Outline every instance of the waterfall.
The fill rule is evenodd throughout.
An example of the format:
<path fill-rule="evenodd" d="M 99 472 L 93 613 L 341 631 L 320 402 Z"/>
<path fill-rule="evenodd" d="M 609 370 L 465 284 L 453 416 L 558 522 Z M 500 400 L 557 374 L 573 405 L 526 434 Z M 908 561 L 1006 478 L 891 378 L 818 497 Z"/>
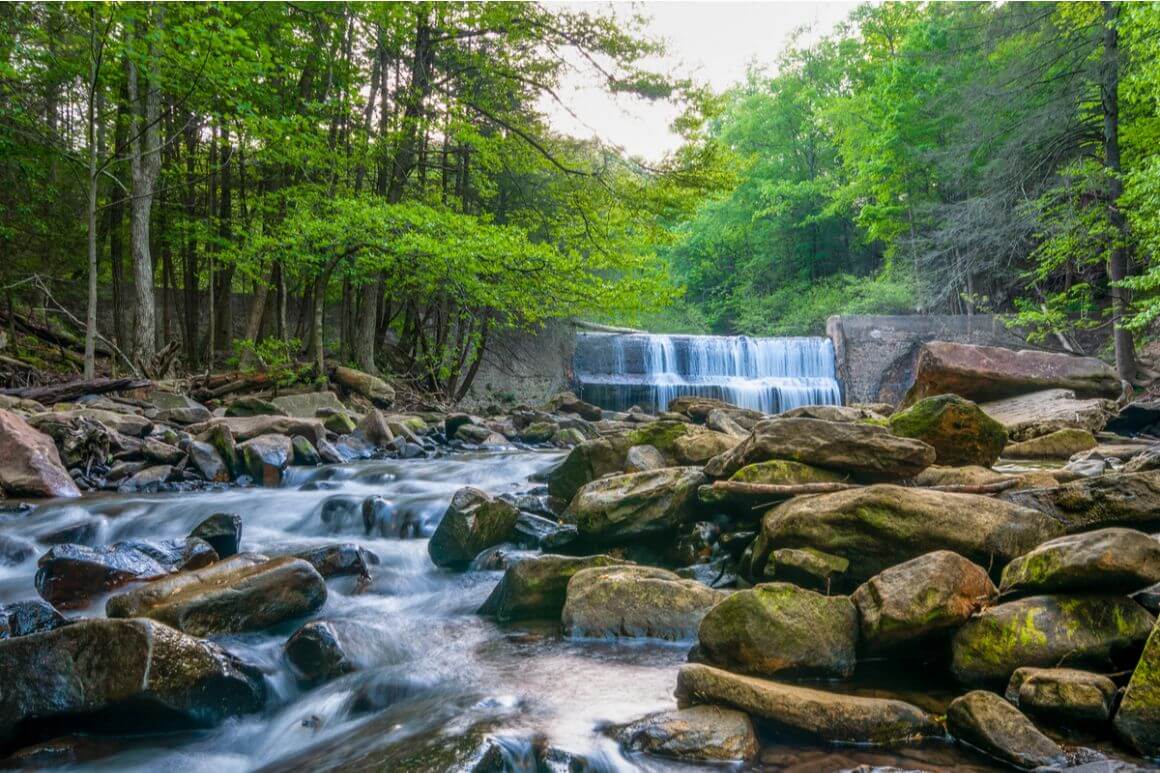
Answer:
<path fill-rule="evenodd" d="M 840 404 L 842 395 L 836 378 L 833 346 L 829 338 L 811 337 L 770 338 L 675 335 L 579 333 L 573 362 L 578 394 L 582 398 L 608 409 L 623 410 L 635 404 L 649 410 L 665 410 L 670 400 L 681 395 L 695 395 L 718 399 L 770 414 L 810 404 Z"/>

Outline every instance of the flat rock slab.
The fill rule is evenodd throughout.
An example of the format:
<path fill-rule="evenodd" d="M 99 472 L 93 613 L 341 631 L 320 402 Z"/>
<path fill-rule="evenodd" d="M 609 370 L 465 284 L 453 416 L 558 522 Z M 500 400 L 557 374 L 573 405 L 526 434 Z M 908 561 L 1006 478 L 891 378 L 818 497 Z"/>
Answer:
<path fill-rule="evenodd" d="M 686 664 L 679 669 L 676 693 L 679 706 L 710 704 L 728 706 L 826 742 L 868 744 L 889 744 L 943 735 L 943 729 L 935 718 L 918 708 L 902 701 L 846 695 L 740 675 L 702 664 Z"/>
<path fill-rule="evenodd" d="M 1085 478 L 1055 487 L 1004 492 L 1002 499 L 1046 513 L 1063 525 L 1067 531 L 1075 532 L 1113 526 L 1125 526 L 1135 528 L 1148 528 L 1160 525 L 1160 470 L 1147 472 L 1110 474 L 1092 478 Z"/>
<path fill-rule="evenodd" d="M 1068 428 L 1084 429 L 1094 433 L 1103 429 L 1114 409 L 1114 402 L 1103 398 L 1077 399 L 1074 390 L 1052 389 L 979 404 L 982 410 L 1005 427 L 1011 442 L 1023 441 Z"/>
<path fill-rule="evenodd" d="M 1065 722 L 1104 722 L 1110 718 L 1117 689 L 1116 685 L 1108 676 L 1075 669 L 1057 668 L 1028 668 L 1019 668 L 1013 673 L 1005 694 L 1007 700 L 1034 716 Z"/>
<path fill-rule="evenodd" d="M 1017 709 L 997 694 L 980 690 L 976 690 L 958 698 L 949 705 L 947 716 L 948 729 L 952 735 L 1004 762 L 1022 768 L 1057 767 L 1066 764 L 1066 755 L 1058 745 L 1038 730 L 1032 722 Z"/>
<path fill-rule="evenodd" d="M 746 761 L 756 756 L 760 746 L 752 722 L 744 712 L 705 705 L 651 714 L 635 721 L 612 729 L 623 747 L 631 751 L 642 751 L 660 756 L 691 761 Z"/>
<path fill-rule="evenodd" d="M 1004 567 L 1000 589 L 1004 594 L 1019 593 L 1073 592 L 1098 591 L 1131 593 L 1160 581 L 1160 540 L 1142 532 L 1124 528 L 1108 528 L 1056 538 L 1044 543 Z"/>

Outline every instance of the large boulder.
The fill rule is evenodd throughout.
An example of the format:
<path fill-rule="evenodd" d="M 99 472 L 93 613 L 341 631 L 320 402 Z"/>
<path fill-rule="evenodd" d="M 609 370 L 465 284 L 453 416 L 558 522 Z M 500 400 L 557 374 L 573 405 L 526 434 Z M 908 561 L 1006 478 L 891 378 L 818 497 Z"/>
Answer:
<path fill-rule="evenodd" d="M 730 450 L 739 443 L 740 439 L 736 436 L 707 429 L 699 432 L 689 432 L 675 439 L 672 444 L 672 455 L 680 465 L 703 465 L 714 457 Z"/>
<path fill-rule="evenodd" d="M 579 557 L 547 554 L 527 558 L 507 567 L 501 580 L 479 610 L 479 614 L 493 616 L 502 621 L 538 618 L 558 619 L 564 606 L 569 581 L 577 571 L 594 567 L 611 566 L 622 562 L 605 555 Z"/>
<path fill-rule="evenodd" d="M 327 391 L 321 391 L 279 396 L 271 398 L 270 402 L 281 410 L 285 415 L 302 418 L 313 418 L 318 416 L 320 410 L 327 411 L 345 411 L 346 407 L 341 403 L 333 392 Z"/>
<path fill-rule="evenodd" d="M 952 394 L 923 398 L 909 407 L 892 415 L 888 420 L 891 434 L 917 439 L 935 448 L 937 464 L 951 466 L 974 465 L 988 467 L 996 462 L 1007 441 L 1007 433 L 1002 425 L 985 414 L 975 403 Z"/>
<path fill-rule="evenodd" d="M 607 475 L 624 471 L 628 449 L 634 445 L 626 436 L 614 436 L 598 438 L 584 442 L 572 448 L 564 460 L 547 475 L 549 494 L 565 503 L 569 502 L 580 488 L 592 481 Z"/>
<path fill-rule="evenodd" d="M 142 416 L 131 413 L 93 408 L 78 408 L 70 410 L 55 410 L 33 415 L 28 420 L 33 427 L 41 431 L 55 436 L 52 426 L 84 424 L 86 420 L 123 435 L 136 438 L 144 437 L 153 430 L 153 422 Z"/>
<path fill-rule="evenodd" d="M 93 619 L 34 635 L 0 642 L 0 738 L 5 744 L 30 726 L 51 725 L 67 719 L 71 727 L 83 723 L 118 726 L 129 731 L 212 726 L 230 716 L 261 711 L 267 692 L 262 674 L 215 645 L 184 634 L 151 620 L 109 620 Z"/>
<path fill-rule="evenodd" d="M 228 431 L 234 441 L 241 442 L 266 434 L 279 434 L 288 436 L 301 435 L 307 438 L 316 445 L 326 440 L 326 432 L 322 421 L 318 419 L 302 418 L 283 416 L 250 416 L 246 417 L 215 418 L 210 421 L 188 427 L 187 430 L 198 439 L 214 443 L 228 462 L 230 458 L 229 448 L 219 446 L 215 441 L 221 428 Z"/>
<path fill-rule="evenodd" d="M 661 469 L 668 466 L 663 454 L 652 445 L 637 445 L 629 448 L 626 454 L 624 472 L 630 473 Z"/>
<path fill-rule="evenodd" d="M 1005 697 L 1022 710 L 1038 718 L 1064 722 L 1104 722 L 1110 718 L 1117 691 L 1116 685 L 1108 676 L 1075 669 L 1027 667 L 1016 669 L 1008 684 Z"/>
<path fill-rule="evenodd" d="M 364 627 L 360 625 L 352 625 L 350 621 L 333 621 L 318 620 L 308 622 L 293 633 L 284 646 L 284 655 L 299 681 L 311 685 L 332 679 L 358 669 L 350 651 L 349 635 L 357 636 Z"/>
<path fill-rule="evenodd" d="M 1132 600 L 1121 596 L 1089 594 L 1064 596 L 1034 596 L 1005 603 L 989 608 L 966 623 L 955 635 L 952 642 L 952 671 L 960 681 L 969 684 L 1006 684 L 1015 669 L 1026 666 L 1111 668 L 1123 656 L 1132 652 L 1143 644 L 1154 623 L 1153 616 Z"/>
<path fill-rule="evenodd" d="M 856 590 L 851 597 L 860 614 L 862 646 L 868 651 L 877 652 L 911 644 L 958 628 L 994 598 L 997 592 L 985 569 L 950 551 L 940 550 L 919 557 L 887 569 L 872 578 Z"/>
<path fill-rule="evenodd" d="M 1077 399 L 1074 392 L 1070 390 L 1052 389 L 981 403 L 979 408 L 1004 426 L 1011 441 L 1023 441 L 1068 428 L 1084 429 L 1094 433 L 1103 429 L 1114 408 L 1113 401 L 1102 398 Z"/>
<path fill-rule="evenodd" d="M 1096 591 L 1130 593 L 1160 581 L 1160 540 L 1133 529 L 1109 528 L 1057 538 L 1044 543 L 1004 567 L 1000 588 L 1003 593 L 1031 593 Z"/>
<path fill-rule="evenodd" d="M 395 390 L 381 378 L 365 372 L 342 366 L 337 366 L 332 373 L 332 378 L 335 382 L 351 392 L 366 398 L 378 407 L 389 407 L 395 400 Z"/>
<path fill-rule="evenodd" d="M 1124 739 L 1142 754 L 1150 756 L 1160 755 L 1160 625 L 1156 625 L 1150 634 L 1142 655 L 1135 667 L 1114 719 L 1115 728 Z"/>
<path fill-rule="evenodd" d="M 161 578 L 172 572 L 200 568 L 218 560 L 218 554 L 202 539 L 188 539 L 153 543 L 139 540 L 123 541 L 95 548 L 74 544 L 56 545 L 40 558 L 34 582 L 38 593 L 47 601 L 60 608 L 78 608 L 87 605 L 91 599 L 130 583 Z"/>
<path fill-rule="evenodd" d="M 1069 459 L 1075 454 L 1095 448 L 1099 443 L 1089 430 L 1074 427 L 1061 429 L 1041 436 L 1010 444 L 1004 450 L 1004 456 L 1008 458 L 1021 459 Z"/>
<path fill-rule="evenodd" d="M 696 504 L 696 488 L 705 481 L 700 469 L 695 467 L 674 467 L 602 478 L 584 485 L 577 493 L 562 516 L 563 522 L 576 525 L 581 539 L 596 543 L 607 543 L 671 532 L 690 517 Z"/>
<path fill-rule="evenodd" d="M 838 472 L 797 462 L 779 459 L 773 459 L 745 466 L 733 473 L 729 480 L 740 482 L 779 485 L 826 482 L 842 482 L 848 480 L 848 475 Z"/>
<path fill-rule="evenodd" d="M 515 506 L 505 500 L 494 498 L 479 489 L 465 487 L 457 491 L 428 543 L 428 554 L 437 566 L 453 568 L 465 568 L 477 554 L 487 548 L 511 540 L 514 534 L 519 512 Z"/>
<path fill-rule="evenodd" d="M 190 634 L 198 636 L 255 631 L 315 612 L 326 602 L 327 590 L 322 576 L 306 561 L 290 557 L 268 559 L 264 556 L 242 553 L 200 570 L 184 572 L 152 582 L 111 597 L 106 604 L 106 614 L 112 618 L 148 617 Z"/>
<path fill-rule="evenodd" d="M 945 394 L 955 394 L 977 402 L 999 399 L 1054 388 L 1070 389 L 1083 397 L 1117 398 L 1121 391 L 1121 382 L 1112 368 L 1096 358 L 1029 350 L 1020 350 L 938 341 L 923 344 L 916 359 L 914 382 L 903 399 L 903 405 L 908 406 L 926 397 Z"/>
<path fill-rule="evenodd" d="M 711 589 L 696 581 L 682 579 L 674 573 L 659 568 L 630 566 L 585 568 L 575 573 L 568 583 L 566 598 L 561 617 L 564 631 L 567 636 L 605 638 L 628 637 L 646 637 L 674 640 L 690 639 L 696 634 L 698 625 L 711 607 L 726 596 L 724 592 Z"/>
<path fill-rule="evenodd" d="M 80 491 L 64 467 L 52 438 L 34 429 L 21 417 L 11 411 L 0 409 L 0 493 L 13 497 L 80 497 Z"/>
<path fill-rule="evenodd" d="M 995 693 L 977 690 L 959 697 L 950 704 L 947 713 L 947 726 L 952 735 L 1004 762 L 1020 768 L 1057 767 L 1064 765 L 1067 759 L 1063 751 L 1057 744 L 1042 733 L 1019 710 Z"/>
<path fill-rule="evenodd" d="M 879 426 L 846 422 L 834 422 L 805 418 L 778 418 L 757 423 L 747 438 L 731 450 L 710 460 L 704 471 L 712 478 L 728 478 L 745 466 L 774 459 L 788 460 L 848 473 L 862 480 L 897 480 L 911 478 L 935 461 L 935 449 L 920 441 L 894 436 Z"/>
<path fill-rule="evenodd" d="M 842 596 L 827 596 L 787 583 L 767 583 L 734 593 L 713 608 L 702 621 L 699 630 L 699 655 L 704 661 L 730 670 L 764 676 L 771 676 L 783 673 L 814 674 L 844 678 L 851 676 L 855 666 L 858 625 L 857 611 L 849 598 Z"/>
<path fill-rule="evenodd" d="M 746 761 L 756 756 L 759 746 L 756 732 L 748 715 L 743 712 L 702 705 L 651 714 L 629 723 L 610 728 L 621 744 L 628 751 L 641 751 L 660 756 L 695 762 L 700 761 L 715 762 Z"/>
<path fill-rule="evenodd" d="M 1061 534 L 1063 529 L 1055 520 L 1034 510 L 984 496 L 933 491 L 890 485 L 877 485 L 810 497 L 796 497 L 770 510 L 763 519 L 761 536 L 754 548 L 753 567 L 762 567 L 771 550 L 781 547 L 811 547 L 850 561 L 844 580 L 856 586 L 892 566 L 936 550 L 950 550 L 984 566 L 999 567 L 1046 540 Z"/>
<path fill-rule="evenodd" d="M 1001 496 L 1005 500 L 1046 513 L 1059 522 L 1070 532 L 1115 526 L 1145 528 L 1160 525 L 1160 470 L 1150 472 L 1110 474 L 1092 478 L 1085 478 L 1055 487 L 1006 492 Z"/>
<path fill-rule="evenodd" d="M 888 744 L 913 741 L 923 737 L 942 737 L 943 730 L 935 718 L 913 705 L 896 700 L 847 695 L 780 683 L 736 674 L 704 664 L 682 665 L 678 674 L 676 693 L 679 706 L 714 704 L 738 709 L 787 729 L 825 742 L 856 744 Z"/>
<path fill-rule="evenodd" d="M 283 472 L 293 462 L 293 447 L 291 439 L 285 435 L 277 434 L 265 434 L 239 444 L 238 450 L 244 463 L 245 469 L 257 484 L 274 488 L 280 484 Z"/>

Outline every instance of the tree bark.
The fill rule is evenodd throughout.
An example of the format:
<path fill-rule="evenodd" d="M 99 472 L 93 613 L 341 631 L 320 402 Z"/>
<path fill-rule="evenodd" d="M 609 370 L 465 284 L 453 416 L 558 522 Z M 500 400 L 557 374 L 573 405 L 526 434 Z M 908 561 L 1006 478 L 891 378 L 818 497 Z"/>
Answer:
<path fill-rule="evenodd" d="M 100 110 L 101 99 L 98 81 L 100 52 L 98 48 L 96 8 L 89 8 L 90 23 L 90 54 L 89 87 L 87 105 L 88 181 L 87 210 L 88 285 L 83 373 L 84 380 L 93 380 L 95 372 L 95 347 L 97 320 L 98 286 L 97 235 L 98 155 L 95 124 Z"/>

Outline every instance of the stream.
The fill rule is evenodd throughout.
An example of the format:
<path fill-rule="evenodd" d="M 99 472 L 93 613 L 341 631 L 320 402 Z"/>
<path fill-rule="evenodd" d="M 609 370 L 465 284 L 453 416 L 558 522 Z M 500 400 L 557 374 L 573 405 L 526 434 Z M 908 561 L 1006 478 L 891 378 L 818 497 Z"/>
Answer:
<path fill-rule="evenodd" d="M 665 770 L 695 767 L 621 751 L 601 727 L 676 706 L 672 696 L 678 667 L 686 660 L 690 642 L 568 640 L 552 622 L 500 625 L 474 614 L 502 575 L 499 571 L 448 572 L 435 568 L 427 556 L 427 540 L 455 490 L 469 484 L 494 494 L 525 492 L 538 485 L 528 479 L 558 463 L 562 452 L 512 450 L 400 461 L 374 461 L 290 470 L 281 488 L 233 488 L 208 492 L 147 495 L 100 495 L 42 504 L 30 513 L 2 515 L 0 533 L 33 539 L 62 530 L 94 546 L 128 538 L 160 539 L 183 536 L 212 512 L 234 512 L 244 517 L 243 550 L 356 541 L 379 557 L 371 586 L 357 594 L 352 577 L 330 580 L 328 601 L 315 617 L 356 627 L 363 642 L 360 670 L 312 689 L 300 688 L 282 657 L 282 646 L 301 621 L 258 633 L 217 637 L 213 640 L 265 670 L 271 696 L 264 713 L 235 719 L 209 731 L 85 740 L 89 769 L 212 771 L 331 769 L 375 770 L 444 769 L 455 748 L 485 748 L 489 741 L 507 769 L 604 770 Z M 762 756 L 754 767 L 767 770 L 837 770 L 860 765 L 991 770 L 988 761 L 948 743 L 934 742 L 898 750 L 821 746 L 777 736 L 764 728 Z M 365 538 L 361 519 L 322 521 L 323 503 L 335 496 L 381 496 L 422 522 L 423 539 Z M 832 688 L 901 696 L 931 710 L 941 710 L 954 694 L 921 673 L 878 674 L 870 667 L 868 679 Z M 35 557 L 0 571 L 0 602 L 34 598 Z M 102 615 L 103 599 L 72 615 Z"/>

